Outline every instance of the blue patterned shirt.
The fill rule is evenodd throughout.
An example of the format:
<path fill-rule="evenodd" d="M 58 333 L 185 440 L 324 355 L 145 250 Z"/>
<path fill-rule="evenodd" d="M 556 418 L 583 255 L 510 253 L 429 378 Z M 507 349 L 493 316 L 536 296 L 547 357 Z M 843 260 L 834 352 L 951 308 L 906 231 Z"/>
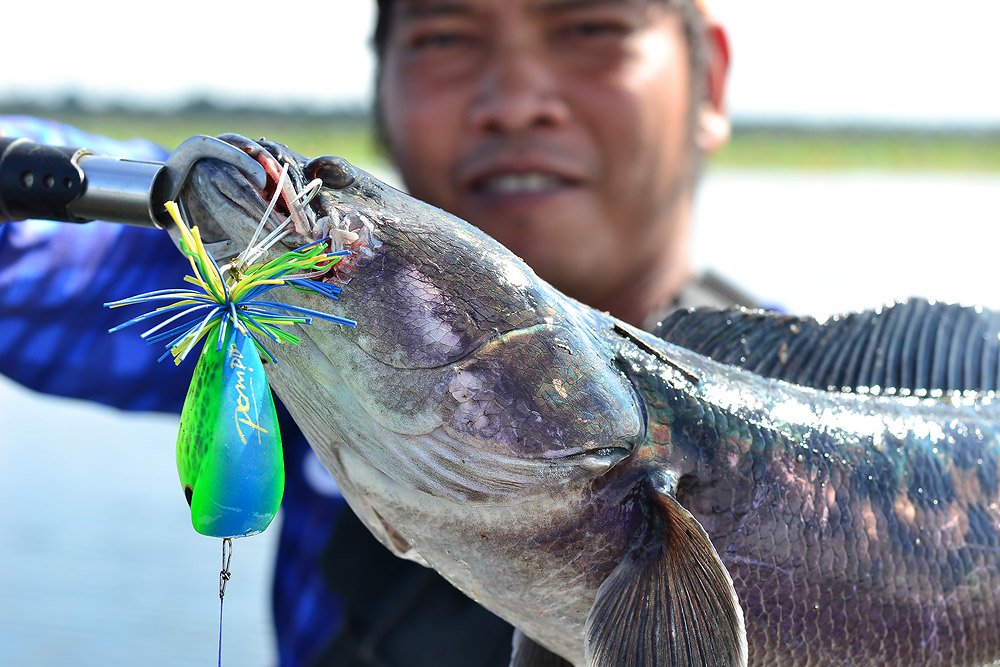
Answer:
<path fill-rule="evenodd" d="M 122 321 L 122 314 L 103 307 L 103 303 L 148 291 L 180 285 L 189 266 L 164 232 L 100 222 L 79 225 L 36 220 L 0 225 L 0 373 L 25 386 L 49 394 L 88 400 L 130 411 L 180 412 L 190 375 L 168 363 L 156 363 L 161 350 L 132 335 L 108 335 L 107 330 Z M 287 477 L 273 591 L 273 614 L 281 666 L 307 665 L 314 660 L 342 628 L 341 603 L 330 590 L 318 563 L 346 504 L 283 406 L 279 405 Z M 0 136 L 25 137 L 44 144 L 85 147 L 115 156 L 143 160 L 164 160 L 168 152 L 146 140 L 117 141 L 92 135 L 61 123 L 22 116 L 0 116 Z"/>

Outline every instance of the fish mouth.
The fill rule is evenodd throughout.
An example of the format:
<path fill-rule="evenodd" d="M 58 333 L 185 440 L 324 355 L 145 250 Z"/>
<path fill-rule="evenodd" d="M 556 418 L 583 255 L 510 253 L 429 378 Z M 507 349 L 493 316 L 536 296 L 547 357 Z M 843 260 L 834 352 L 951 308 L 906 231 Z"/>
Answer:
<path fill-rule="evenodd" d="M 262 139 L 256 141 L 236 134 L 222 134 L 218 138 L 246 153 L 262 166 L 267 176 L 265 186 L 259 189 L 241 173 L 222 161 L 205 160 L 196 164 L 185 186 L 189 195 L 181 202 L 188 220 L 195 220 L 213 258 L 221 262 L 230 259 L 246 248 L 250 235 L 259 223 L 265 235 L 274 234 L 286 247 L 294 249 L 313 242 L 327 239 L 329 251 L 348 250 L 355 254 L 365 245 L 351 228 L 360 226 L 351 218 L 352 206 L 338 206 L 330 197 L 318 196 L 322 190 L 347 188 L 358 178 L 358 171 L 343 158 L 328 156 L 309 160 L 278 143 Z M 339 266 L 337 273 L 341 279 L 347 278 L 356 262 L 349 255 Z"/>
<path fill-rule="evenodd" d="M 289 225 L 289 232 L 301 240 L 312 241 L 318 239 L 317 216 L 315 210 L 309 206 L 311 202 L 310 189 L 316 190 L 323 182 L 317 179 L 306 179 L 301 157 L 279 144 L 265 140 L 255 141 L 237 134 L 223 134 L 218 138 L 247 153 L 263 167 L 267 176 L 265 187 L 259 190 L 243 177 L 228 178 L 230 188 L 222 189 L 222 194 L 249 216 L 258 218 L 273 203 L 273 209 L 269 215 L 272 229 L 280 225 Z"/>

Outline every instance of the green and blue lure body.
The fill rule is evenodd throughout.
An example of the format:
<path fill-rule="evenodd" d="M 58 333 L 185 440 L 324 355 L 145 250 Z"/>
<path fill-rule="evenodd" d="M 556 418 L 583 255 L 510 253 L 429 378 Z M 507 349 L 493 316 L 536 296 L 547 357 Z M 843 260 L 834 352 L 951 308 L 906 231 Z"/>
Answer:
<path fill-rule="evenodd" d="M 349 251 L 328 252 L 324 242 L 315 242 L 263 264 L 249 264 L 279 237 L 273 236 L 246 250 L 233 262 L 220 269 L 204 247 L 197 229 L 185 225 L 174 202 L 167 202 L 167 208 L 181 232 L 180 249 L 190 260 L 193 274 L 184 277 L 194 288 L 160 290 L 105 304 L 111 308 L 160 301 L 168 303 L 115 327 L 112 332 L 150 319 L 165 318 L 141 335 L 149 342 L 167 345 L 162 360 L 171 354 L 178 365 L 200 341 L 205 340 L 183 406 L 177 443 L 177 466 L 182 488 L 189 504 L 193 526 L 200 534 L 224 538 L 247 536 L 265 531 L 278 511 L 284 489 L 284 470 L 280 435 L 273 398 L 264 372 L 264 361 L 276 361 L 261 342 L 264 337 L 278 344 L 297 344 L 301 339 L 280 327 L 295 324 L 310 324 L 314 316 L 354 327 L 354 321 L 317 311 L 303 309 L 262 298 L 273 289 L 284 285 L 314 291 L 335 300 L 341 290 L 332 284 L 312 279 L 324 274 Z"/>
<path fill-rule="evenodd" d="M 185 400 L 177 441 L 177 467 L 181 483 L 190 505 L 193 527 L 201 534 L 219 537 L 245 536 L 261 532 L 268 527 L 279 508 L 284 488 L 284 471 L 280 433 L 274 403 L 261 360 L 251 337 L 232 326 L 221 348 L 208 342 L 203 347 Z"/>

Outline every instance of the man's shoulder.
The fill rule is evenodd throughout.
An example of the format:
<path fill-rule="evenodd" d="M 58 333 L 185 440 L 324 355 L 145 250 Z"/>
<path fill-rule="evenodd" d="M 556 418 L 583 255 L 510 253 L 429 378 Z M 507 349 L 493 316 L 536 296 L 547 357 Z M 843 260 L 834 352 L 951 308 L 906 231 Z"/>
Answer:
<path fill-rule="evenodd" d="M 673 300 L 644 323 L 646 330 L 656 332 L 660 330 L 660 323 L 674 311 L 697 307 L 711 307 L 719 309 L 742 307 L 757 309 L 766 307 L 761 301 L 743 289 L 714 272 L 709 270 L 697 275 L 684 284 Z"/>
<path fill-rule="evenodd" d="M 680 291 L 671 306 L 669 310 L 702 306 L 722 307 L 741 306 L 751 308 L 760 308 L 764 305 L 755 297 L 745 290 L 712 271 L 706 271 L 687 282 Z"/>

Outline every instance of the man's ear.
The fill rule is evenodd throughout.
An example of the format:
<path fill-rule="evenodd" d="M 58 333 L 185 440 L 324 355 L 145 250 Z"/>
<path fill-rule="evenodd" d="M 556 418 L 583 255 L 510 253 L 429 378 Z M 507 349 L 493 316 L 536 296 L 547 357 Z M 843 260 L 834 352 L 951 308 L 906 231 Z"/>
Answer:
<path fill-rule="evenodd" d="M 708 154 L 726 145 L 730 135 L 730 122 L 725 109 L 725 97 L 726 81 L 730 60 L 730 55 L 728 38 L 723 27 L 712 18 L 708 17 L 707 33 L 708 39 L 708 65 L 706 71 L 705 98 L 699 109 L 697 143 L 702 152 Z"/>

